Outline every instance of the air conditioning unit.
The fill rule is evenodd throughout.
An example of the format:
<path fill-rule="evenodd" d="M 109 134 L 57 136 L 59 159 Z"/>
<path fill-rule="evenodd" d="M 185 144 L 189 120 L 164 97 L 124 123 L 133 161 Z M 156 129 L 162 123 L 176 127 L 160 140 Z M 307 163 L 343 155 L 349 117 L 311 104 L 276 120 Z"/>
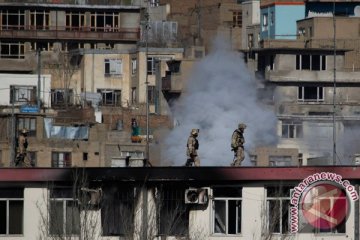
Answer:
<path fill-rule="evenodd" d="M 185 203 L 188 204 L 207 204 L 208 202 L 208 190 L 205 188 L 190 188 L 185 190 Z"/>

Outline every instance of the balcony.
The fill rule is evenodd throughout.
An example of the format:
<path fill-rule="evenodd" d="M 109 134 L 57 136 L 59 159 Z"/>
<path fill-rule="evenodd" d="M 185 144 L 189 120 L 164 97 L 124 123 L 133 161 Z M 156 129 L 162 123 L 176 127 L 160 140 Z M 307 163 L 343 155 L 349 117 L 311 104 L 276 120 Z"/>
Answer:
<path fill-rule="evenodd" d="M 140 38 L 140 30 L 137 28 L 124 28 L 116 29 L 116 31 L 108 31 L 104 28 L 99 28 L 95 31 L 94 29 L 85 27 L 76 29 L 73 28 L 68 30 L 62 29 L 53 29 L 49 28 L 35 29 L 28 28 L 22 29 L 4 29 L 0 30 L 0 39 L 41 39 L 45 40 L 49 39 L 74 40 L 78 39 L 85 40 L 93 40 L 100 41 L 98 40 L 113 41 L 138 41 Z"/>
<path fill-rule="evenodd" d="M 182 79 L 180 74 L 175 74 L 170 72 L 170 71 L 166 71 L 166 76 L 162 78 L 162 91 L 173 93 L 181 93 L 182 89 Z"/>
<path fill-rule="evenodd" d="M 329 70 L 325 71 L 321 71 L 299 70 L 279 70 L 275 71 L 271 70 L 267 70 L 265 73 L 265 79 L 271 82 L 316 82 L 331 83 L 334 81 L 333 76 L 334 76 L 333 71 Z M 359 72 L 341 71 L 336 71 L 336 82 L 341 83 L 359 83 L 360 79 Z"/>

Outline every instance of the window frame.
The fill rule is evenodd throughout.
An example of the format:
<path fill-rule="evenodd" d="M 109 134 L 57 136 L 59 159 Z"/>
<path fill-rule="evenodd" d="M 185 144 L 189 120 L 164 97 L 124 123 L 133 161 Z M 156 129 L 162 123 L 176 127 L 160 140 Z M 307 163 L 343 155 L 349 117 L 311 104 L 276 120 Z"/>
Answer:
<path fill-rule="evenodd" d="M 241 196 L 237 197 L 231 196 L 227 197 L 223 196 L 215 196 L 214 191 L 214 187 L 213 190 L 212 209 L 211 214 L 211 234 L 215 236 L 237 236 L 241 235 L 242 231 L 243 224 L 242 223 L 243 220 L 242 215 L 243 210 L 242 209 L 243 204 L 242 203 L 243 198 L 242 197 L 242 187 L 230 187 L 232 188 L 241 189 Z M 225 202 L 225 219 L 226 217 L 225 225 L 226 229 L 225 233 L 217 232 L 216 231 L 215 227 L 216 227 L 215 223 L 216 215 L 216 204 L 217 200 L 219 202 Z M 236 232 L 235 234 L 231 233 L 229 233 L 229 211 L 230 213 L 229 205 L 229 201 L 235 201 L 236 203 L 236 217 L 235 215 L 236 222 L 235 224 L 236 228 Z M 227 187 L 215 187 L 219 189 L 222 188 L 226 189 L 225 188 Z M 238 221 L 239 217 L 240 219 L 240 223 Z M 240 229 L 238 229 L 239 225 L 240 225 Z M 239 203 L 240 201 L 240 206 L 238 205 Z M 240 212 L 240 217 L 239 214 L 239 210 Z"/>
<path fill-rule="evenodd" d="M 300 102 L 324 102 L 325 98 L 324 97 L 324 87 L 320 86 L 299 86 L 298 89 L 297 101 Z M 316 88 L 316 98 L 311 98 L 305 96 L 308 94 L 304 93 L 312 90 L 310 89 L 314 90 L 313 88 Z"/>
<path fill-rule="evenodd" d="M 299 139 L 303 138 L 303 132 L 304 134 L 303 127 L 303 122 L 294 120 L 282 120 L 281 125 L 282 129 L 281 130 L 281 138 L 286 139 Z M 285 129 L 286 126 L 286 131 Z"/>
<path fill-rule="evenodd" d="M 6 42 L 0 41 L 0 58 L 9 59 L 24 59 L 25 57 L 25 44 L 20 42 Z"/>
<path fill-rule="evenodd" d="M 77 205 L 78 205 L 78 201 L 76 199 L 72 198 L 64 197 L 65 198 L 60 198 L 52 197 L 54 198 L 50 198 L 50 204 L 49 209 L 51 213 L 52 209 L 52 205 L 51 204 L 55 202 L 61 202 L 62 204 L 62 233 L 60 233 L 52 232 L 52 226 L 51 220 L 53 219 L 54 215 L 55 214 L 49 214 L 49 227 L 48 231 L 50 236 L 56 236 L 60 234 L 63 236 L 79 236 L 80 234 L 81 229 L 80 211 Z M 67 210 L 69 205 L 66 205 L 70 202 L 71 202 L 75 205 L 71 206 L 70 204 L 70 206 L 75 209 L 78 209 L 78 218 L 79 222 L 78 229 L 78 233 L 73 233 L 68 234 L 67 230 L 68 220 L 69 222 L 68 217 Z M 74 220 L 72 220 L 71 223 L 74 223 Z M 60 225 L 57 223 L 55 223 L 55 225 Z M 56 221 L 58 220 L 57 218 Z"/>
<path fill-rule="evenodd" d="M 291 189 L 289 186 L 289 194 L 283 196 L 269 196 L 269 188 L 275 189 L 278 190 L 282 190 L 281 188 L 277 187 L 266 187 L 266 211 L 267 225 L 266 227 L 270 234 L 285 235 L 290 234 L 291 225 L 290 218 L 290 209 L 291 205 L 290 202 L 291 198 L 290 197 Z M 272 211 L 276 210 L 274 208 L 270 209 L 269 203 L 271 201 L 280 201 L 280 206 L 278 210 L 280 211 L 279 216 L 283 216 L 283 202 L 287 202 L 288 206 L 287 211 L 287 228 L 288 232 L 283 232 L 283 217 L 280 217 L 279 228 L 279 232 L 274 232 L 269 229 L 269 222 L 274 222 L 270 220 L 270 219 L 270 210 Z M 272 217 L 274 215 L 272 214 L 271 214 Z M 279 195 L 283 194 L 279 193 Z"/>
<path fill-rule="evenodd" d="M 10 103 L 18 104 L 25 103 L 30 103 L 36 101 L 37 97 L 37 87 L 32 85 L 10 85 Z M 24 96 L 26 95 L 30 99 L 26 98 L 21 98 L 18 96 L 22 95 Z M 22 94 L 21 90 L 26 92 L 24 95 Z"/>
<path fill-rule="evenodd" d="M 115 58 L 105 58 L 104 61 L 104 76 L 107 77 L 117 77 L 122 76 L 123 72 L 123 66 L 122 59 L 118 58 L 114 59 Z"/>
<path fill-rule="evenodd" d="M 302 70 L 309 71 L 325 71 L 327 70 L 326 65 L 327 67 L 327 55 L 319 54 L 298 54 L 294 57 L 296 57 L 295 70 L 297 70 L 304 71 Z M 309 61 L 308 63 L 309 67 L 304 67 L 305 63 L 306 62 L 303 62 L 305 57 L 309 56 Z M 315 62 L 315 58 L 319 57 L 319 63 Z M 318 66 L 318 68 L 314 67 L 316 66 L 315 64 L 319 65 Z"/>
<path fill-rule="evenodd" d="M 19 236 L 24 234 L 24 196 L 23 189 L 21 189 L 21 194 L 19 194 L 19 196 L 15 196 L 13 195 L 18 195 L 20 192 L 15 191 L 15 193 L 12 188 L 11 190 L 14 193 L 10 194 L 14 196 L 7 196 L 9 197 L 4 196 L 0 196 L 0 202 L 5 202 L 6 204 L 6 211 L 5 218 L 6 223 L 5 230 L 5 234 L 0 234 L 0 238 L 2 236 Z M 21 202 L 22 204 L 22 213 L 21 219 L 22 217 L 21 226 L 21 233 L 13 233 L 15 234 L 10 233 L 10 220 L 11 216 L 10 209 L 10 202 L 14 202 L 16 201 Z M 1 192 L 1 188 L 0 190 Z"/>
<path fill-rule="evenodd" d="M 154 57 L 147 57 L 147 74 L 150 75 L 155 75 L 156 73 L 156 58 Z"/>
<path fill-rule="evenodd" d="M 52 151 L 51 154 L 51 161 L 52 167 L 58 168 L 62 168 L 71 167 L 72 165 L 72 156 L 71 152 L 56 151 Z M 64 155 L 61 163 L 59 158 L 60 156 L 60 154 L 62 154 Z M 66 156 L 70 157 L 68 158 L 70 159 L 66 159 Z M 56 159 L 54 159 L 54 156 L 56 156 Z"/>
<path fill-rule="evenodd" d="M 58 88 L 54 88 L 56 89 L 51 89 L 51 105 L 54 106 L 65 106 L 66 104 L 69 105 L 73 105 L 73 99 L 74 93 L 73 89 L 68 89 Z M 65 99 L 66 91 L 67 93 L 67 99 Z"/>
<path fill-rule="evenodd" d="M 97 93 L 100 93 L 101 95 L 101 103 L 100 101 L 101 106 L 121 106 L 121 93 L 122 93 L 120 89 L 97 89 Z M 111 97 L 111 101 L 108 101 L 107 94 L 112 94 Z"/>

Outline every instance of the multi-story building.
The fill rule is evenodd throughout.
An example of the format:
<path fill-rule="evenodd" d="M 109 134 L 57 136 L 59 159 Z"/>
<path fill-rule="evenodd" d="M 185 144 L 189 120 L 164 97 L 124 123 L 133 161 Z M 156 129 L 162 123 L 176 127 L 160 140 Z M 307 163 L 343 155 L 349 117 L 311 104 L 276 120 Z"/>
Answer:
<path fill-rule="evenodd" d="M 2 95 L 5 99 L 1 103 L 1 125 L 10 130 L 0 135 L 0 150 L 3 166 L 11 166 L 15 153 L 16 134 L 23 128 L 30 130 L 28 150 L 36 166 L 110 166 L 113 160 L 123 159 L 130 155 L 137 159 L 146 157 L 144 139 L 151 139 L 156 128 L 171 125 L 168 117 L 169 109 L 162 88 L 162 78 L 168 70 L 167 61 L 183 59 L 184 50 L 176 45 L 177 22 L 159 21 L 166 20 L 166 6 L 148 5 L 141 1 L 131 3 L 124 1 L 122 6 L 112 2 L 105 6 L 101 1 L 91 3 L 74 1 L 50 3 L 28 3 L 20 2 L 0 3 L 1 20 L 0 25 L 0 72 L 9 74 L 13 79 L 11 87 L 5 77 L 0 83 Z M 142 142 L 131 142 L 131 121 L 134 117 L 141 129 Z M 15 94 L 25 93 L 24 100 L 11 103 L 11 98 L 21 98 L 11 94 L 14 87 L 19 88 Z M 149 136 L 146 136 L 147 121 L 149 124 Z M 147 102 L 149 106 L 149 115 L 146 114 Z M 157 26 L 151 29 L 145 26 Z M 30 105 L 26 109 L 21 105 Z M 50 159 L 43 162 L 39 159 Z M 149 11 L 150 19 L 146 16 Z"/>
<path fill-rule="evenodd" d="M 263 39 L 260 43 L 260 47 L 254 50 L 255 54 L 248 54 L 249 62 L 252 66 L 255 59 L 257 76 L 264 79 L 265 86 L 261 91 L 267 96 L 272 96 L 265 100 L 273 105 L 279 121 L 278 126 L 278 134 L 281 138 L 278 147 L 283 148 L 297 148 L 303 164 L 314 165 L 325 164 L 352 164 L 358 147 L 354 137 L 359 121 L 358 115 L 359 99 L 356 93 L 359 87 L 360 75 L 358 71 L 358 32 L 354 26 L 358 25 L 359 19 L 353 16 L 355 4 L 351 4 L 352 9 L 348 11 L 350 16 L 344 17 L 330 17 L 319 10 L 315 10 L 306 18 L 297 20 L 297 36 L 295 40 Z M 336 4 L 337 13 L 351 5 L 340 2 Z M 311 2 L 305 9 L 315 9 L 314 4 L 323 8 L 327 4 L 323 2 L 316 4 Z M 334 22 L 336 35 L 334 37 Z M 278 12 L 274 12 L 276 18 Z"/>

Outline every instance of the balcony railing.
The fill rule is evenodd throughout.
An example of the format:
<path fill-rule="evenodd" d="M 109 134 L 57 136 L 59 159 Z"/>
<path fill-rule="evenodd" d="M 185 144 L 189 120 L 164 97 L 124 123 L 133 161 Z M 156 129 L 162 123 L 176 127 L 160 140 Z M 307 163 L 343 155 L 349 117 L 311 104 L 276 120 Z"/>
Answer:
<path fill-rule="evenodd" d="M 74 39 L 95 40 L 101 40 L 99 39 L 108 40 L 131 41 L 138 41 L 140 38 L 140 28 L 124 28 L 102 27 L 85 27 L 55 26 L 2 26 L 0 32 L 0 38 L 5 39 L 59 39 L 70 40 Z"/>

